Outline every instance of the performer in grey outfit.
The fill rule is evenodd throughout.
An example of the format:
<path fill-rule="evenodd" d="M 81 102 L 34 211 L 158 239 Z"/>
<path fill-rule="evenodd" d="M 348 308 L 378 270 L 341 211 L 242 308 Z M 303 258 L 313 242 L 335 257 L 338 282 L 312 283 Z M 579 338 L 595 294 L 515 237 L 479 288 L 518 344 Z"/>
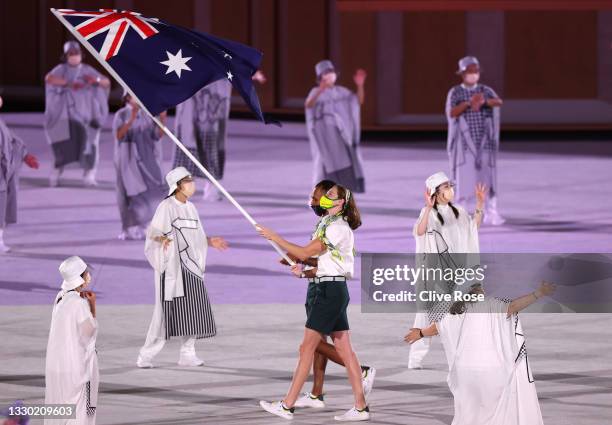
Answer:
<path fill-rule="evenodd" d="M 480 75 L 480 67 L 477 58 L 470 56 L 460 59 L 457 74 L 461 75 L 463 82 L 449 90 L 445 109 L 448 122 L 448 135 L 447 148 L 450 161 L 451 179 L 456 182 L 457 194 L 457 202 L 472 208 L 475 201 L 473 189 L 477 184 L 484 184 L 489 190 L 489 197 L 484 216 L 484 224 L 502 225 L 505 221 L 497 211 L 498 184 L 497 179 L 497 154 L 499 149 L 500 119 L 499 111 L 502 101 L 492 88 L 478 83 Z"/>
<path fill-rule="evenodd" d="M 113 132 L 115 143 L 114 163 L 116 171 L 117 199 L 122 225 L 122 231 L 118 239 L 144 239 L 146 227 L 152 218 L 159 203 L 165 196 L 165 186 L 161 169 L 161 149 L 160 142 L 163 132 L 139 107 L 129 94 L 124 94 L 125 107 L 118 110 L 113 121 Z M 166 112 L 159 115 L 162 122 L 166 121 Z"/>
<path fill-rule="evenodd" d="M 2 119 L 0 119 L 0 254 L 9 252 L 10 248 L 4 244 L 4 230 L 7 224 L 15 223 L 17 219 L 17 197 L 19 177 L 19 170 L 24 162 L 31 168 L 37 169 L 39 166 L 37 159 L 32 155 L 27 153 L 26 147 L 22 140 L 16 136 L 6 125 Z M 0 96 L 0 109 L 2 106 L 2 99 Z"/>
<path fill-rule="evenodd" d="M 51 146 L 55 160 L 54 169 L 50 177 L 50 186 L 57 186 L 65 166 L 72 163 L 78 163 L 84 169 L 84 183 L 89 186 L 96 186 L 96 171 L 99 153 L 98 147 L 101 128 L 108 114 L 108 100 L 110 80 L 88 65 L 82 63 L 82 55 L 80 46 L 75 40 L 64 43 L 62 61 L 45 76 L 46 90 L 45 128 L 48 141 Z"/>
<path fill-rule="evenodd" d="M 334 181 L 348 188 L 352 191 L 361 193 L 365 191 L 365 185 L 361 155 L 359 151 L 360 137 L 360 107 L 364 101 L 364 87 L 366 72 L 362 69 L 357 70 L 353 78 L 357 88 L 357 93 L 353 93 L 349 89 L 335 84 L 337 73 L 331 61 L 323 60 L 316 64 L 315 69 L 318 86 L 311 89 L 305 103 L 307 128 L 314 164 L 314 181 L 317 182 L 325 179 Z"/>
<path fill-rule="evenodd" d="M 226 79 L 220 79 L 204 87 L 189 99 L 176 106 L 175 133 L 185 146 L 218 181 L 224 177 L 225 161 L 225 147 L 229 119 L 232 84 Z M 173 168 L 181 166 L 186 168 L 194 177 L 206 177 L 186 155 L 177 147 L 174 154 Z M 223 197 L 209 181 L 205 179 L 203 194 L 205 199 L 214 199 L 220 201 Z M 257 71 L 251 79 L 262 84 L 267 80 L 261 71 Z"/>

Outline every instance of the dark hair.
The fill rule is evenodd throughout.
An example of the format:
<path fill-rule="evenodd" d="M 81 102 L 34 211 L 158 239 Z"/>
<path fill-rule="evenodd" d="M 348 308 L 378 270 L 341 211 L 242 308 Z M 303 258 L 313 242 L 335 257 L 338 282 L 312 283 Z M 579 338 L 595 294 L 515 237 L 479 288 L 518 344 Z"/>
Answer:
<path fill-rule="evenodd" d="M 348 189 L 338 184 L 336 184 L 338 191 L 338 199 L 345 199 L 345 202 L 343 210 L 341 214 L 343 218 L 347 221 L 351 229 L 354 230 L 361 226 L 362 222 L 361 223 L 360 213 L 358 209 L 352 192 L 350 193 L 349 198 L 347 203 L 346 198 Z"/>
<path fill-rule="evenodd" d="M 325 179 L 320 181 L 315 185 L 314 190 L 322 190 L 325 192 L 329 191 L 329 190 L 335 186 L 337 186 L 336 185 L 335 181 Z"/>
<path fill-rule="evenodd" d="M 433 208 L 436 212 L 438 220 L 440 221 L 443 226 L 445 224 L 444 220 L 437 207 L 437 197 L 434 202 Z M 455 216 L 455 218 L 459 218 L 459 212 L 457 208 L 450 202 L 448 202 L 449 207 L 451 208 Z M 440 186 L 438 186 L 435 191 L 434 194 L 435 196 L 438 192 Z"/>
<path fill-rule="evenodd" d="M 464 314 L 467 308 L 466 305 L 466 301 L 455 301 L 451 306 L 449 312 L 453 315 Z M 473 285 L 473 286 L 468 293 L 469 294 L 475 294 L 477 289 L 481 289 L 481 285 Z M 470 304 L 474 302 L 472 301 L 468 301 Z"/>

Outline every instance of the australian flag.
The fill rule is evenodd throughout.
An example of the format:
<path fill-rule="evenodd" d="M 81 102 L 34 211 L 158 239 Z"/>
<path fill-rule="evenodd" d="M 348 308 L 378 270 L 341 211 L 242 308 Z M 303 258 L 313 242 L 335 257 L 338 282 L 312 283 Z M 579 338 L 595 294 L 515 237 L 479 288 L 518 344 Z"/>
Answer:
<path fill-rule="evenodd" d="M 267 123 L 278 123 L 266 118 L 262 112 L 251 78 L 260 65 L 262 53 L 245 45 L 167 23 L 155 18 L 147 18 L 136 12 L 110 9 L 101 9 L 97 11 L 81 11 L 64 9 L 52 10 L 56 17 L 84 44 L 88 43 L 95 51 L 98 60 L 102 63 L 106 62 L 114 72 L 129 87 L 148 110 L 155 115 L 188 99 L 204 86 L 221 79 L 227 79 L 239 93 L 258 118 Z"/>

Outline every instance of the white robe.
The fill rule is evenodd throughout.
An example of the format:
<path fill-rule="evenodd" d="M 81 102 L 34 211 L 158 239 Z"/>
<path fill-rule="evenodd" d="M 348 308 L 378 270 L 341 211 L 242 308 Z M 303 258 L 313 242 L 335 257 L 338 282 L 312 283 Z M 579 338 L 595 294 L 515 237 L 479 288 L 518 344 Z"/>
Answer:
<path fill-rule="evenodd" d="M 206 235 L 200 221 L 198 213 L 194 205 L 190 202 L 183 203 L 177 200 L 174 196 L 170 196 L 160 203 L 148 229 L 145 244 L 145 255 L 155 272 L 155 304 L 153 316 L 147 338 L 163 338 L 165 334 L 163 326 L 162 307 L 160 296 L 160 287 L 161 275 L 165 272 L 164 289 L 164 301 L 170 301 L 176 297 L 184 297 L 184 290 L 181 263 L 196 275 L 203 276 L 205 267 L 208 244 Z M 153 238 L 166 234 L 172 241 L 165 251 L 161 243 L 154 241 Z"/>
<path fill-rule="evenodd" d="M 454 205 L 460 213 L 457 219 L 449 205 L 437 205 L 438 211 L 444 220 L 444 225 L 439 221 L 436 211 L 432 209 L 429 214 L 427 229 L 425 234 L 420 237 L 417 233 L 418 224 L 425 214 L 426 208 L 422 209 L 418 219 L 413 227 L 413 233 L 416 243 L 416 254 L 439 254 L 445 253 L 454 254 L 460 253 L 475 254 L 479 253 L 478 227 L 474 218 L 469 215 L 461 206 Z M 410 368 L 420 367 L 431 346 L 431 338 L 422 338 L 410 346 L 409 363 Z M 425 328 L 431 323 L 424 306 L 420 306 L 413 324 L 414 328 Z M 416 291 L 429 290 L 445 291 L 439 283 L 428 282 L 416 282 Z M 469 263 L 464 266 L 478 264 L 478 255 L 472 255 L 464 259 Z M 417 260 L 426 261 L 431 266 L 431 262 L 436 260 L 433 255 L 429 255 L 425 258 L 421 258 L 417 255 Z M 456 261 L 457 256 L 451 258 Z"/>
<path fill-rule="evenodd" d="M 96 319 L 91 314 L 88 302 L 75 292 L 61 292 L 57 296 L 53 310 L 46 357 L 45 378 L 46 382 L 45 397 L 45 404 L 76 404 L 76 419 L 68 420 L 45 420 L 45 423 L 67 425 L 95 424 L 95 415 L 87 415 L 87 399 L 86 384 L 90 381 L 90 406 L 94 408 L 97 404 L 99 377 L 97 357 L 95 346 L 98 328 Z M 56 301 L 62 296 L 61 302 Z"/>
<path fill-rule="evenodd" d="M 495 298 L 487 298 L 482 302 L 467 304 L 467 312 L 459 315 L 447 314 L 436 326 L 445 349 L 449 365 L 448 384 L 454 398 L 455 413 L 452 425 L 542 425 L 543 423 L 535 386 L 529 367 L 526 352 L 521 355 L 521 348 L 525 342 L 518 314 L 507 318 L 508 303 Z"/>

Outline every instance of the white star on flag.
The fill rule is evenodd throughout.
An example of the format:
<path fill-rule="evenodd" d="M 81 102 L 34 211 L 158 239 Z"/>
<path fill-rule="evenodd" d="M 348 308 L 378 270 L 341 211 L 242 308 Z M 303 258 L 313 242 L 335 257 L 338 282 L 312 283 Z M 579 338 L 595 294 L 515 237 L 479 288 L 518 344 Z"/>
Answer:
<path fill-rule="evenodd" d="M 233 75 L 230 70 L 229 72 L 228 70 L 227 75 L 228 80 L 232 81 Z"/>
<path fill-rule="evenodd" d="M 192 58 L 190 57 L 182 57 L 182 49 L 178 49 L 180 50 L 174 55 L 167 51 L 166 52 L 168 60 L 160 62 L 162 64 L 168 67 L 166 71 L 166 75 L 174 71 L 180 79 L 182 70 L 191 71 L 191 68 L 185 64 Z"/>

